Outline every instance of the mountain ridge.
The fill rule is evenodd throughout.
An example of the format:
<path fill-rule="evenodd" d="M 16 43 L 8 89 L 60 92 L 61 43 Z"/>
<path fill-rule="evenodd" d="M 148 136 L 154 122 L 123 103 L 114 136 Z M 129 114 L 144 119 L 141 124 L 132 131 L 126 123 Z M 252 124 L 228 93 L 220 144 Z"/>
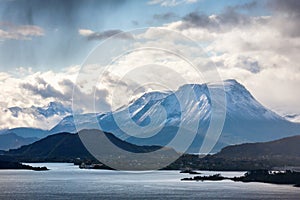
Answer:
<path fill-rule="evenodd" d="M 139 145 L 154 145 L 163 146 L 168 144 L 171 139 L 175 137 L 177 131 L 181 121 L 182 113 L 182 109 L 177 97 L 182 97 L 185 109 L 189 114 L 185 120 L 192 121 L 196 118 L 200 119 L 199 127 L 196 137 L 191 145 L 189 152 L 194 154 L 198 152 L 210 123 L 211 111 L 211 98 L 208 87 L 219 89 L 224 89 L 227 103 L 226 108 L 226 116 L 223 130 L 218 142 L 212 152 L 218 152 L 222 147 L 234 144 L 238 144 L 248 142 L 261 142 L 278 139 L 284 137 L 300 134 L 300 124 L 287 121 L 287 120 L 260 104 L 245 87 L 232 78 L 221 83 L 195 84 L 188 84 L 181 86 L 174 92 L 171 91 L 146 93 L 133 101 L 127 106 L 122 107 L 113 112 L 81 114 L 76 116 L 76 120 L 80 128 L 84 129 L 99 128 L 99 124 L 103 131 L 112 133 L 116 136 L 131 143 Z M 162 116 L 160 109 L 161 107 L 165 109 L 167 119 L 157 124 L 157 127 L 163 127 L 158 134 L 150 138 L 142 139 L 128 134 L 121 129 L 115 121 L 115 117 L 119 115 L 120 123 L 129 128 L 132 121 L 137 125 L 141 127 L 147 126 L 151 121 L 150 115 Z M 74 122 L 74 116 L 70 115 L 64 118 L 50 130 L 36 130 L 36 133 L 41 132 L 42 137 L 60 132 L 69 132 L 73 133 L 77 132 Z M 189 99 L 187 93 L 191 88 L 194 92 L 197 100 Z M 26 134 L 14 128 L 11 132 L 16 132 L 22 136 Z M 186 134 L 193 134 L 187 127 Z M 126 113 L 127 108 L 130 114 L 130 118 Z M 32 136 L 28 128 L 28 136 Z M 141 134 L 136 131 L 136 135 Z"/>
<path fill-rule="evenodd" d="M 167 155 L 171 155 L 179 157 L 179 155 L 174 150 L 158 146 L 140 146 L 128 143 L 119 139 L 112 134 L 103 132 L 98 130 L 83 130 L 80 132 L 75 134 L 67 133 L 60 133 L 48 136 L 47 137 L 28 145 L 23 146 L 17 149 L 10 150 L 2 153 L 2 157 L 5 156 L 7 160 L 18 162 L 69 162 L 81 164 L 82 162 L 95 163 L 100 163 L 90 152 L 91 149 L 87 150 L 85 146 L 80 137 L 81 137 L 88 132 L 90 135 L 95 133 L 97 137 L 100 136 L 100 138 L 105 137 L 112 143 L 119 148 L 127 152 L 132 152 L 132 155 L 141 154 L 148 153 L 158 151 L 156 150 L 161 150 L 167 154 Z M 125 162 L 129 162 L 129 164 L 135 163 L 135 157 L 133 158 L 119 155 L 118 152 L 112 152 L 107 154 L 105 154 L 110 161 L 113 157 L 118 163 L 122 157 L 124 164 L 122 167 L 126 167 Z M 160 159 L 165 159 L 162 157 L 157 158 L 152 156 L 152 159 L 156 159 L 156 161 Z M 101 156 L 100 160 L 105 160 L 105 158 Z M 100 141 L 100 143 L 97 142 L 97 145 L 103 145 Z M 149 162 L 150 157 L 147 161 Z M 140 167 L 133 165 L 136 167 Z M 1 161 L 1 155 L 0 158 Z"/>
<path fill-rule="evenodd" d="M 279 139 L 278 140 L 260 143 L 251 143 L 228 146 L 224 148 L 218 153 L 201 157 L 191 154 L 184 154 L 171 164 L 163 169 L 183 169 L 187 168 L 203 170 L 239 171 L 243 171 L 259 169 L 266 169 L 270 170 L 275 168 L 284 168 L 287 166 L 300 167 L 300 135 Z M 85 147 L 77 134 L 63 133 L 59 133 L 47 137 L 29 145 L 24 146 L 18 149 L 1 152 L 0 160 L 4 158 L 9 161 L 14 162 L 71 162 L 79 164 L 83 162 L 94 163 L 99 163 L 99 161 L 93 157 Z M 158 150 L 163 147 L 153 146 L 139 146 L 122 141 L 110 133 L 104 133 L 103 137 L 107 137 L 116 145 L 124 150 L 142 154 Z M 153 157 L 152 158 L 151 162 L 155 162 L 159 158 Z M 126 162 L 122 158 L 121 161 Z"/>
<path fill-rule="evenodd" d="M 21 146 L 25 145 L 29 143 L 32 143 L 38 140 L 38 138 L 34 137 L 30 137 L 26 138 L 16 135 L 18 134 L 12 133 L 6 133 L 4 134 L 0 134 L 0 149 L 3 150 L 7 150 L 13 148 L 17 148 Z"/>
<path fill-rule="evenodd" d="M 300 168 L 300 134 L 295 136 L 287 137 L 272 141 L 256 143 L 250 143 L 228 146 L 224 148 L 219 152 L 213 155 L 209 155 L 203 158 L 200 163 L 200 168 L 210 170 L 236 170 L 240 171 L 258 169 L 265 169 L 269 170 L 274 169 L 283 169 L 281 170 L 297 167 L 295 168 Z"/>

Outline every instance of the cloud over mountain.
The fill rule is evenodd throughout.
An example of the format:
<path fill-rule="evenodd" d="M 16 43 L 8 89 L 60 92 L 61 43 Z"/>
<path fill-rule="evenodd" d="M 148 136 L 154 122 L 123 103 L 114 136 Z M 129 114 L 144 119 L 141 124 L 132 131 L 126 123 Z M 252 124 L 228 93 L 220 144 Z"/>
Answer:
<path fill-rule="evenodd" d="M 234 78 L 240 81 L 264 104 L 278 111 L 284 110 L 290 113 L 299 112 L 300 93 L 296 86 L 300 84 L 300 74 L 299 67 L 300 59 L 298 55 L 300 47 L 299 1 L 293 0 L 283 1 L 274 1 L 256 1 L 225 7 L 220 13 L 210 14 L 194 11 L 187 14 L 180 20 L 167 24 L 166 27 L 179 31 L 183 34 L 199 42 L 210 56 L 213 61 L 218 67 L 219 72 L 223 78 Z M 260 14 L 250 15 L 246 13 L 255 8 L 267 10 L 270 12 L 264 15 Z M 274 92 L 274 87 L 277 88 Z"/>
<path fill-rule="evenodd" d="M 172 52 L 175 48 L 190 55 L 194 55 L 197 50 L 181 42 L 180 38 L 174 38 L 170 35 L 162 34 L 154 29 L 164 28 L 177 31 L 190 38 L 200 45 L 209 58 L 201 66 L 203 73 L 216 66 L 222 79 L 235 78 L 248 88 L 260 102 L 276 111 L 281 111 L 285 114 L 300 113 L 300 91 L 298 87 L 300 83 L 299 56 L 300 47 L 299 0 L 246 1 L 242 3 L 228 1 L 215 4 L 218 9 L 212 10 L 200 7 L 207 2 L 193 0 L 189 1 L 157 0 L 141 3 L 137 6 L 145 6 L 140 9 L 124 1 L 74 1 L 68 0 L 62 2 L 58 0 L 49 1 L 25 0 L 23 1 L 1 1 L 0 39 L 1 43 L 0 52 L 0 81 L 1 85 L 0 104 L 1 108 L 0 119 L 3 128 L 13 126 L 25 126 L 32 123 L 35 127 L 34 116 L 19 116 L 18 121 L 3 110 L 12 107 L 19 107 L 24 108 L 32 106 L 42 107 L 54 101 L 67 105 L 71 104 L 74 87 L 77 92 L 76 96 L 81 97 L 78 107 L 85 111 L 93 111 L 94 105 L 84 103 L 91 100 L 93 96 L 85 95 L 95 93 L 99 96 L 95 100 L 95 104 L 110 111 L 111 107 L 113 86 L 119 83 L 118 92 L 118 105 L 124 104 L 124 99 L 137 97 L 133 90 L 139 86 L 134 79 L 146 79 L 141 72 L 146 72 L 156 78 L 152 83 L 161 80 L 174 80 L 169 69 L 174 70 L 179 74 L 188 78 L 189 82 L 203 83 L 194 73 L 185 68 L 186 63 L 181 60 L 170 60 L 166 52 L 137 51 L 124 56 L 115 68 L 115 74 L 109 72 L 104 75 L 103 84 L 96 85 L 92 91 L 84 91 L 84 82 L 76 83 L 76 75 L 81 70 L 79 66 L 96 44 L 114 35 L 122 37 L 123 41 L 133 41 L 135 36 L 124 34 L 123 30 L 133 28 L 124 22 L 134 23 L 135 27 L 148 25 L 147 21 L 154 20 L 158 27 L 149 28 L 145 33 L 136 36 L 149 40 L 148 46 L 155 45 Z M 162 67 L 153 67 L 148 71 L 142 70 L 130 77 L 133 81 L 121 81 L 122 73 L 129 71 L 126 67 L 149 65 L 160 65 L 162 59 L 156 59 L 160 56 L 165 59 L 162 65 L 170 67 L 166 70 Z M 159 8 L 155 11 L 144 14 L 143 9 Z M 146 87 L 140 87 L 140 92 L 147 92 Z M 93 74 L 94 70 L 92 66 L 87 74 Z M 136 42 L 135 47 L 139 48 L 140 44 Z M 128 15 L 130 8 L 132 15 Z M 127 16 L 123 18 L 118 16 Z"/>

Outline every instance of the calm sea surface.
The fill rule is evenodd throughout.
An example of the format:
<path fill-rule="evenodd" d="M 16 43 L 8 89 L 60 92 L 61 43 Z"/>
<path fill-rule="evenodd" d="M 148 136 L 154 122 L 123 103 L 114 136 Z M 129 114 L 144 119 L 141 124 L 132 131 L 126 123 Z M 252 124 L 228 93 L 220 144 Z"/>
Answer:
<path fill-rule="evenodd" d="M 58 163 L 44 163 L 40 164 L 30 164 L 34 166 L 46 166 L 52 170 L 41 172 L 21 170 L 0 170 L 0 199 L 98 199 L 152 199 L 156 200 L 161 199 L 273 199 L 300 199 L 300 188 L 295 188 L 288 185 L 281 185 L 258 183 L 244 183 L 228 181 L 214 182 L 184 182 L 180 181 L 181 178 L 194 176 L 187 174 L 181 174 L 177 171 L 132 172 L 128 172 L 101 170 L 94 170 L 80 169 L 72 164 Z M 239 172 L 222 172 L 223 176 L 239 176 L 243 174 Z M 203 171 L 202 174 L 214 174 L 218 172 L 209 172 Z"/>

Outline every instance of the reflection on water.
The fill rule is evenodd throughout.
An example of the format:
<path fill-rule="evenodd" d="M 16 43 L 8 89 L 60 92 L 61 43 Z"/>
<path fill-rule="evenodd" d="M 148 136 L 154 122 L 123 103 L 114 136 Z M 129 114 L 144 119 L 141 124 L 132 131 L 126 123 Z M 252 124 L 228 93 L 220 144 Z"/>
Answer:
<path fill-rule="evenodd" d="M 43 172 L 19 170 L 4 170 L 0 171 L 0 199 L 96 199 L 164 199 L 168 198 L 173 199 L 299 199 L 300 193 L 300 189 L 291 186 L 259 183 L 247 183 L 233 182 L 228 180 L 219 182 L 181 182 L 180 179 L 184 177 L 190 177 L 194 175 L 182 174 L 177 171 L 132 172 L 128 172 L 101 170 L 94 170 L 80 169 L 72 164 L 57 163 L 30 164 L 36 166 L 46 166 L 52 170 Z M 239 172 L 223 172 L 223 176 L 239 176 L 244 173 Z M 205 175 L 217 173 L 204 171 Z"/>

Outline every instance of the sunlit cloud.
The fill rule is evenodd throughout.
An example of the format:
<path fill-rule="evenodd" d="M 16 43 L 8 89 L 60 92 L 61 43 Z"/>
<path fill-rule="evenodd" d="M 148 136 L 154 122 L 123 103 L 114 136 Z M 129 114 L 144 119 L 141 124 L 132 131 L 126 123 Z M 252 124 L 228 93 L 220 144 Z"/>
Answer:
<path fill-rule="evenodd" d="M 103 40 L 109 38 L 113 36 L 115 36 L 115 38 L 126 39 L 131 39 L 134 37 L 131 34 L 123 32 L 124 31 L 116 29 L 112 30 L 108 30 L 100 32 L 95 32 L 89 29 L 79 29 L 78 31 L 79 35 L 86 37 L 89 40 Z"/>
<path fill-rule="evenodd" d="M 45 34 L 44 29 L 38 26 L 30 25 L 14 25 L 10 23 L 3 23 L 1 24 L 0 25 L 0 40 L 30 40 L 34 37 L 37 37 L 42 36 Z"/>
<path fill-rule="evenodd" d="M 81 24 L 72 29 L 75 39 L 64 43 L 70 45 L 76 42 L 76 38 L 83 43 L 94 44 L 88 41 L 101 41 L 114 36 L 119 36 L 126 41 L 137 38 L 147 40 L 147 46 L 159 46 L 163 49 L 168 49 L 177 53 L 181 51 L 189 55 L 195 54 L 196 49 L 180 42 L 180 38 L 172 38 L 173 36 L 160 33 L 157 28 L 173 30 L 199 43 L 209 58 L 202 62 L 202 69 L 206 70 L 215 65 L 223 79 L 236 79 L 247 87 L 255 97 L 266 106 L 280 113 L 300 113 L 300 91 L 298 87 L 300 83 L 299 52 L 300 48 L 299 5 L 298 1 L 287 0 L 287 1 L 273 0 L 266 4 L 267 13 L 250 15 L 243 11 L 253 10 L 259 6 L 258 2 L 254 1 L 243 4 L 228 6 L 219 12 L 210 14 L 193 10 L 183 15 L 167 11 L 150 16 L 151 20 L 170 22 L 159 27 L 150 28 L 145 33 L 138 35 L 127 34 L 120 29 L 104 29 L 91 26 L 86 27 Z M 0 118 L 1 128 L 8 128 L 21 126 L 45 127 L 50 128 L 65 115 L 56 115 L 47 119 L 43 117 L 37 118 L 30 112 L 20 112 L 16 118 L 8 109 L 12 107 L 28 108 L 32 106 L 45 108 L 50 102 L 57 102 L 68 107 L 72 105 L 73 91 L 74 87 L 81 100 L 78 102 L 82 112 L 95 112 L 94 105 L 87 104 L 94 96 L 94 92 L 98 95 L 95 101 L 99 112 L 105 112 L 126 104 L 128 100 L 136 99 L 140 94 L 135 93 L 135 89 L 139 86 L 139 81 L 151 82 L 139 72 L 140 77 L 129 73 L 133 66 L 154 65 L 163 64 L 194 83 L 201 83 L 205 80 L 200 79 L 190 70 L 185 62 L 170 57 L 158 51 L 135 51 L 122 57 L 105 73 L 101 84 L 86 90 L 83 82 L 77 82 L 76 78 L 82 66 L 77 65 L 64 68 L 60 70 L 48 69 L 42 70 L 24 66 L 0 72 L 0 80 L 1 86 L 0 103 L 1 109 Z M 36 37 L 47 37 L 46 32 L 42 27 L 34 25 L 14 25 L 10 23 L 0 23 L 0 40 L 32 40 Z M 196 1 L 153 0 L 148 2 L 146 6 L 155 5 L 166 7 L 195 3 Z M 172 80 L 171 76 L 162 68 L 154 67 L 146 73 L 155 74 L 158 78 L 165 77 Z M 104 68 L 104 66 L 90 65 L 85 73 L 87 78 L 99 68 Z M 113 93 L 116 83 L 120 86 L 117 91 L 118 99 L 112 109 Z M 140 87 L 141 93 L 161 89 L 152 85 L 148 87 Z M 75 4 L 69 21 L 75 24 L 76 19 L 74 14 Z M 176 89 L 181 82 L 173 84 L 171 89 Z M 122 79 L 122 74 L 128 74 L 127 79 Z M 139 48 L 142 44 L 136 43 L 134 47 Z M 97 83 L 97 73 L 93 77 Z"/>

